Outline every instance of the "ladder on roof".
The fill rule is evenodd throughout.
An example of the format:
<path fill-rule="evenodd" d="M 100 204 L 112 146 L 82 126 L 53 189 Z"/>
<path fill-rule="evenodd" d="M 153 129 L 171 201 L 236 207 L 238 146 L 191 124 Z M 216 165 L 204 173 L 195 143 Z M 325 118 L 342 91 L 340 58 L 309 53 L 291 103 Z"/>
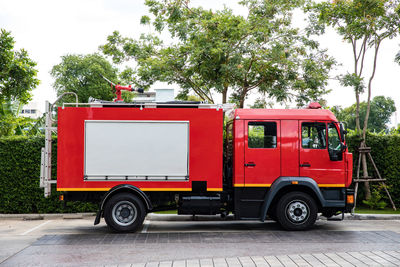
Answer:
<path fill-rule="evenodd" d="M 44 196 L 48 198 L 51 194 L 52 184 L 56 184 L 58 180 L 52 178 L 52 132 L 57 133 L 57 127 L 54 125 L 57 121 L 53 119 L 53 107 L 60 99 L 66 95 L 74 95 L 76 99 L 76 103 L 78 103 L 78 98 L 76 94 L 72 92 L 66 92 L 59 96 L 54 103 L 51 104 L 49 101 L 46 101 L 45 114 L 45 146 L 41 150 L 41 158 L 40 181 L 40 188 L 44 188 Z"/>

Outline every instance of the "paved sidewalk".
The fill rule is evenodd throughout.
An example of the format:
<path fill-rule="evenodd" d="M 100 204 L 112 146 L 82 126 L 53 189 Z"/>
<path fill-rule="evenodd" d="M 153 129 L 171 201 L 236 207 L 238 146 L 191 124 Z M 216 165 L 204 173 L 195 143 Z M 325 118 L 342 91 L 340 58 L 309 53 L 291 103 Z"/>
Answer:
<path fill-rule="evenodd" d="M 367 251 L 363 252 L 349 252 L 327 253 L 305 254 L 298 254 L 271 256 L 255 256 L 241 257 L 219 258 L 191 259 L 185 260 L 154 262 L 135 264 L 129 264 L 117 265 L 119 266 L 142 267 L 256 267 L 279 266 L 363 266 L 400 266 L 400 251 Z"/>

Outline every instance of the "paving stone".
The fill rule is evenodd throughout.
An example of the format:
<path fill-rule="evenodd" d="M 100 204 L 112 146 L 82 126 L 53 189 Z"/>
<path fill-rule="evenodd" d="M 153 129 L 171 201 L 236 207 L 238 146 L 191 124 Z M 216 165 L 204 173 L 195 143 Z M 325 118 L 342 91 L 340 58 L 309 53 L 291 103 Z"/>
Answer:
<path fill-rule="evenodd" d="M 400 252 L 392 251 L 384 251 L 384 253 L 389 254 L 391 256 L 396 258 L 400 260 Z"/>
<path fill-rule="evenodd" d="M 308 261 L 306 261 L 299 255 L 288 255 L 291 260 L 296 263 L 297 266 L 306 267 L 304 266 L 309 266 L 311 265 L 306 262 Z"/>
<path fill-rule="evenodd" d="M 351 255 L 345 252 L 340 252 L 336 253 L 336 254 L 352 264 L 352 265 L 357 266 L 368 266 L 366 265 L 361 261 L 357 259 Z"/>
<path fill-rule="evenodd" d="M 301 254 L 300 257 L 302 257 L 306 262 L 312 266 L 321 266 L 322 264 L 322 263 L 319 259 L 315 257 L 311 254 Z"/>
<path fill-rule="evenodd" d="M 377 262 L 374 261 L 368 257 L 358 252 L 348 252 L 348 254 L 352 255 L 352 256 L 361 261 L 365 264 L 369 266 L 374 266 L 378 265 Z"/>
<path fill-rule="evenodd" d="M 196 260 L 187 260 L 186 262 L 186 266 L 189 267 L 200 267 L 200 265 L 199 260 L 195 259 Z"/>
<path fill-rule="evenodd" d="M 159 262 L 150 262 L 146 263 L 145 267 L 158 267 L 159 266 Z"/>
<path fill-rule="evenodd" d="M 335 253 L 324 253 L 324 255 L 331 259 L 333 261 L 340 266 L 345 267 L 347 267 L 354 266 L 354 265 L 344 259 Z"/>
<path fill-rule="evenodd" d="M 229 267 L 233 266 L 234 267 L 240 267 L 242 266 L 238 258 L 234 257 L 230 257 L 232 258 L 226 258 L 227 263 Z"/>
<path fill-rule="evenodd" d="M 226 258 L 214 258 L 212 259 L 215 267 L 228 267 L 227 263 L 225 259 Z"/>
<path fill-rule="evenodd" d="M 179 260 L 177 261 L 173 261 L 173 265 L 171 266 L 176 267 L 185 267 L 186 265 L 186 261 L 184 260 Z"/>
<path fill-rule="evenodd" d="M 255 267 L 255 264 L 250 257 L 239 257 L 239 261 L 240 261 L 242 266 L 245 267 Z"/>
<path fill-rule="evenodd" d="M 213 264 L 213 260 L 211 259 L 200 259 L 200 267 L 211 267 L 215 266 Z"/>
<path fill-rule="evenodd" d="M 171 261 L 163 261 L 159 263 L 159 267 L 171 267 L 173 262 Z"/>
<path fill-rule="evenodd" d="M 278 255 L 280 256 L 276 256 L 279 261 L 280 261 L 283 266 L 291 267 L 292 266 L 298 266 L 286 255 Z"/>
<path fill-rule="evenodd" d="M 132 267 L 145 267 L 146 263 L 135 263 L 137 264 L 132 264 Z"/>
<path fill-rule="evenodd" d="M 365 251 L 367 252 L 359 252 L 362 254 L 370 258 L 377 263 L 378 263 L 385 266 L 394 266 L 393 263 L 369 251 Z"/>
<path fill-rule="evenodd" d="M 390 262 L 394 265 L 396 266 L 400 266 L 400 260 L 396 258 L 384 253 L 385 252 L 379 251 L 370 251 L 373 253 L 385 259 Z"/>
<path fill-rule="evenodd" d="M 278 261 L 277 257 L 273 256 L 265 256 L 264 258 L 270 266 L 276 267 L 283 266 L 279 260 Z"/>
<path fill-rule="evenodd" d="M 252 256 L 251 258 L 254 263 L 257 267 L 266 267 L 270 265 L 265 261 L 265 259 L 263 257 L 259 256 Z"/>
<path fill-rule="evenodd" d="M 322 253 L 317 253 L 312 255 L 317 258 L 318 258 L 318 260 L 322 262 L 325 266 L 334 267 L 338 267 L 339 265 L 337 264 L 328 257 Z"/>

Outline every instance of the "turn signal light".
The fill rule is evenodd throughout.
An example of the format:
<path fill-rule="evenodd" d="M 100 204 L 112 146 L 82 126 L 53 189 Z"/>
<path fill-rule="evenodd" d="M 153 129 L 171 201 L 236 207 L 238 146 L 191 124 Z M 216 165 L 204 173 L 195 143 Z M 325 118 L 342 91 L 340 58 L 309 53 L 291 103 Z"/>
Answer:
<path fill-rule="evenodd" d="M 354 195 L 347 195 L 347 203 L 350 204 L 354 204 Z"/>
<path fill-rule="evenodd" d="M 293 181 L 290 183 L 294 184 L 298 184 L 298 181 Z"/>

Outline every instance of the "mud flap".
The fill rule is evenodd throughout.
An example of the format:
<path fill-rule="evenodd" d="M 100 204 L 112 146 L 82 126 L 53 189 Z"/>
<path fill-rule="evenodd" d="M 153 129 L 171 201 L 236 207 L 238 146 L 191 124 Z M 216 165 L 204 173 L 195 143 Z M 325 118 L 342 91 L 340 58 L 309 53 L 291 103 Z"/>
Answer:
<path fill-rule="evenodd" d="M 102 215 L 102 211 L 100 208 L 96 215 L 96 217 L 94 221 L 94 225 L 96 225 L 100 223 L 101 215 Z"/>

